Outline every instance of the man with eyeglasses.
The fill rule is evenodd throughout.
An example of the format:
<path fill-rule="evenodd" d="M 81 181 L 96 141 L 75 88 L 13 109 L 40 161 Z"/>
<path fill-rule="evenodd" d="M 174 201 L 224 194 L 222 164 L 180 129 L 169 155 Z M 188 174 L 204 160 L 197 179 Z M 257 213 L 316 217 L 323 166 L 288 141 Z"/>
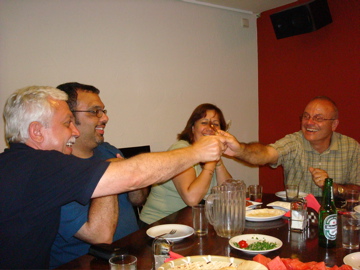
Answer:
<path fill-rule="evenodd" d="M 107 243 L 109 244 L 139 229 L 133 206 L 138 206 L 144 203 L 148 194 L 148 189 L 144 188 L 126 193 L 101 197 L 92 199 L 90 203 L 83 205 L 77 202 L 72 202 L 66 205 L 61 208 L 61 217 L 59 229 L 51 249 L 50 268 L 55 268 L 72 260 L 88 253 L 91 244 Z M 109 119 L 107 115 L 107 111 L 99 95 L 100 91 L 93 86 L 74 82 L 60 84 L 57 88 L 65 92 L 70 97 L 67 101 L 70 109 L 74 113 L 75 127 L 79 130 L 80 134 L 73 146 L 72 154 L 83 159 L 96 160 L 105 160 L 122 156 L 119 150 L 108 143 L 104 142 L 104 132 Z"/>
<path fill-rule="evenodd" d="M 15 91 L 6 101 L 3 114 L 5 122 L 5 138 L 9 146 L 0 156 L 0 269 L 44 269 L 49 267 L 50 251 L 59 226 L 61 206 L 74 201 L 84 204 L 88 203 L 91 199 L 131 191 L 165 181 L 197 163 L 201 162 L 218 161 L 223 153 L 231 155 L 232 151 L 227 151 L 227 138 L 222 136 L 206 136 L 188 148 L 164 152 L 141 154 L 125 160 L 117 159 L 111 162 L 82 159 L 72 155 L 72 146 L 80 134 L 73 122 L 74 117 L 66 101 L 69 97 L 61 90 L 46 86 L 30 86 Z"/>
<path fill-rule="evenodd" d="M 255 165 L 263 165 L 268 164 L 274 168 L 282 165 L 284 169 L 285 184 L 294 184 L 299 185 L 299 190 L 307 193 L 311 193 L 315 196 L 322 196 L 322 188 L 327 177 L 333 178 L 335 194 L 341 196 L 348 189 L 356 189 L 360 190 L 360 149 L 359 144 L 356 140 L 336 132 L 335 131 L 339 123 L 338 116 L 338 110 L 335 103 L 329 98 L 324 96 L 320 96 L 312 99 L 306 107 L 301 117 L 301 131 L 290 134 L 270 145 L 265 145 L 258 143 L 239 143 L 234 137 L 224 132 L 219 133 L 232 139 L 232 143 L 227 145 L 235 152 L 235 157 L 239 159 Z"/>

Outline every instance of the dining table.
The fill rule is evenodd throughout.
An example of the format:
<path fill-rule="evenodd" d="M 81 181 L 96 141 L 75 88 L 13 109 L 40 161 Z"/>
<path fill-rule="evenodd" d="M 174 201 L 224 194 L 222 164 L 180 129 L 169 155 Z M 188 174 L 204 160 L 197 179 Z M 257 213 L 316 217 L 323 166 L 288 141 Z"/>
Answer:
<path fill-rule="evenodd" d="M 261 234 L 275 237 L 281 240 L 283 244 L 278 250 L 272 251 L 263 255 L 272 259 L 278 256 L 281 258 L 297 258 L 303 262 L 317 261 L 318 262 L 324 261 L 327 266 L 331 267 L 335 265 L 341 266 L 343 264 L 343 258 L 348 254 L 360 250 L 349 250 L 342 247 L 341 236 L 341 231 L 338 226 L 338 234 L 335 248 L 323 248 L 318 246 L 318 226 L 309 225 L 303 232 L 296 232 L 289 230 L 289 218 L 283 217 L 276 220 L 259 222 L 249 221 L 245 221 L 245 228 L 242 234 Z M 186 207 L 154 223 L 150 224 L 123 238 L 114 242 L 111 246 L 125 249 L 130 254 L 136 256 L 138 260 L 137 270 L 148 270 L 152 269 L 152 244 L 154 239 L 147 235 L 147 230 L 152 227 L 164 224 L 182 224 L 192 227 L 192 207 Z M 208 235 L 202 236 L 198 236 L 194 234 L 175 242 L 172 247 L 172 251 L 183 256 L 210 255 L 225 256 L 249 260 L 252 260 L 255 255 L 246 253 L 230 246 L 228 238 L 219 237 L 216 233 L 212 225 L 209 225 Z M 58 269 L 109 269 L 109 261 L 86 254 L 70 262 L 58 267 Z M 263 193 L 261 208 L 271 208 L 266 205 L 276 201 L 282 201 L 274 194 Z"/>

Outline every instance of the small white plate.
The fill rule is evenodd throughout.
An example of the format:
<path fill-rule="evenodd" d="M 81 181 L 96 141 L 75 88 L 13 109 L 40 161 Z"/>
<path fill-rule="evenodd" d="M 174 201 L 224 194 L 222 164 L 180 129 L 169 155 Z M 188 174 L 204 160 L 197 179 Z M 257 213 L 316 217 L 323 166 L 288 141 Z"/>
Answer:
<path fill-rule="evenodd" d="M 290 211 L 291 203 L 289 202 L 279 201 L 277 201 L 273 202 L 266 205 L 275 209 L 278 209 L 283 210 L 287 212 L 288 211 Z"/>
<path fill-rule="evenodd" d="M 247 201 L 252 203 L 253 204 L 248 206 L 247 205 L 246 210 L 250 210 L 256 207 L 257 207 L 257 206 L 262 204 L 262 202 L 249 201 Z"/>
<path fill-rule="evenodd" d="M 360 205 L 358 205 L 354 207 L 355 212 L 360 213 Z"/>
<path fill-rule="evenodd" d="M 263 221 L 270 221 L 278 219 L 282 217 L 286 212 L 287 211 L 276 209 L 262 208 L 264 209 L 256 209 L 248 211 L 246 213 L 245 219 L 248 221 L 262 222 Z"/>
<path fill-rule="evenodd" d="M 286 191 L 278 191 L 280 192 L 276 192 L 275 195 L 280 198 L 284 200 L 286 200 Z M 308 194 L 304 192 L 299 191 L 299 195 L 298 193 L 299 198 L 305 198 Z"/>
<path fill-rule="evenodd" d="M 260 234 L 246 234 L 242 235 L 239 235 L 232 238 L 229 241 L 230 246 L 236 249 L 244 252 L 250 254 L 262 254 L 276 250 L 278 250 L 283 244 L 281 240 L 277 238 L 271 236 Z M 249 250 L 241 248 L 238 247 L 234 245 L 234 241 L 236 244 L 242 240 L 244 240 L 249 244 L 256 242 L 262 241 L 264 240 L 268 242 L 274 242 L 276 243 L 276 247 L 272 249 L 266 250 Z"/>
<path fill-rule="evenodd" d="M 347 255 L 343 258 L 343 262 L 348 265 L 349 265 L 355 270 L 360 270 L 360 252 L 354 252 L 356 253 L 351 253 Z"/>
<path fill-rule="evenodd" d="M 194 229 L 191 227 L 185 225 L 177 224 L 163 224 L 165 225 L 160 225 L 149 228 L 146 232 L 146 234 L 150 237 L 154 238 L 161 234 L 169 232 L 173 229 L 175 229 L 177 233 L 170 235 L 165 235 L 164 238 L 175 242 L 179 241 L 194 234 Z"/>

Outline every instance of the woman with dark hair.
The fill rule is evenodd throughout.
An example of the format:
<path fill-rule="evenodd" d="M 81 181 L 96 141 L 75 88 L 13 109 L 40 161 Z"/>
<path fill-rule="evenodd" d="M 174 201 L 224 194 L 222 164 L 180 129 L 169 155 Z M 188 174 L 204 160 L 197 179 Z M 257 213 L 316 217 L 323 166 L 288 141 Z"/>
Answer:
<path fill-rule="evenodd" d="M 211 190 L 213 186 L 219 185 L 227 179 L 232 178 L 221 160 L 202 164 L 197 164 L 181 173 L 177 175 L 172 179 L 162 184 L 152 186 L 151 191 L 145 204 L 141 212 L 140 217 L 141 221 L 148 224 L 152 223 L 179 210 L 184 207 L 197 205 Z M 168 149 L 170 150 L 188 147 L 203 136 L 214 135 L 217 129 L 226 130 L 226 123 L 222 112 L 216 105 L 206 103 L 198 106 L 191 115 L 183 131 L 177 137 L 179 140 Z"/>

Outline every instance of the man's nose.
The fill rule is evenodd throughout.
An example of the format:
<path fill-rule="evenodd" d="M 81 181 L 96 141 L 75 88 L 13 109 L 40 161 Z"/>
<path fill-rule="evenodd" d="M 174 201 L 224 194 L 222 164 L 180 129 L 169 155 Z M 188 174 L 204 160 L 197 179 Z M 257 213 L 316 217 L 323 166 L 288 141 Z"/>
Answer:
<path fill-rule="evenodd" d="M 77 138 L 78 137 L 80 136 L 80 132 L 79 131 L 73 123 L 71 122 L 70 126 L 72 130 L 72 135 Z"/>

